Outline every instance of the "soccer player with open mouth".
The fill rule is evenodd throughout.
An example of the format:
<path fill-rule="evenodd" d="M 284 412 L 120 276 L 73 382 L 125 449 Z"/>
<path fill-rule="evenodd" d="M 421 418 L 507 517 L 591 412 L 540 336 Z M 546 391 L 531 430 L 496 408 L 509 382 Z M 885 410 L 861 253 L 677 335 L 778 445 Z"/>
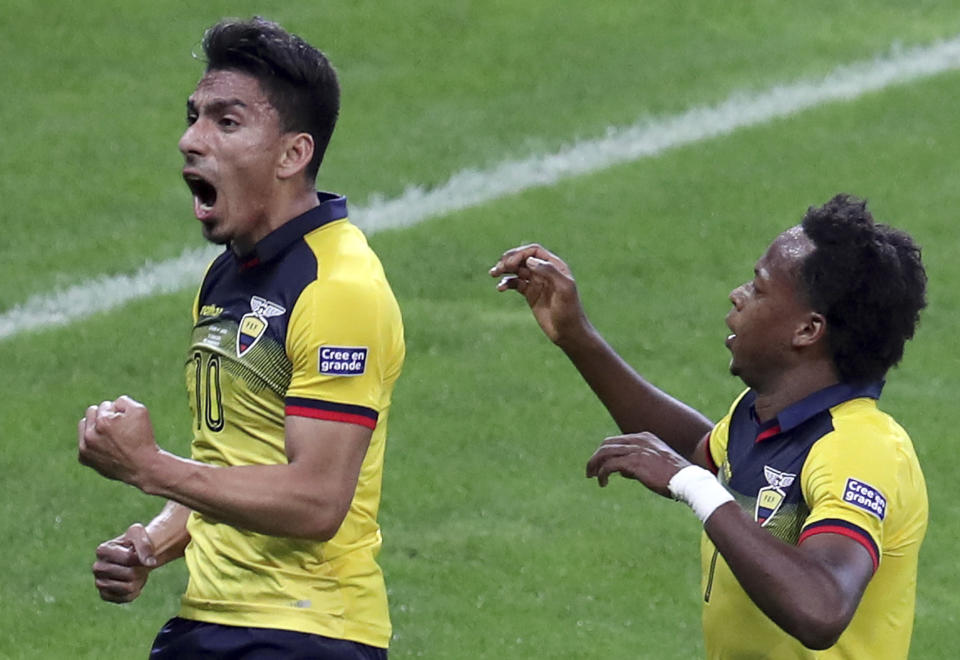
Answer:
<path fill-rule="evenodd" d="M 161 512 L 146 525 L 137 523 L 97 548 L 94 579 L 103 600 L 127 603 L 139 596 L 151 571 L 183 556 L 191 575 L 178 613 L 155 637 L 151 659 L 239 657 L 385 658 L 391 632 L 383 574 L 376 560 L 382 541 L 377 518 L 390 401 L 405 355 L 401 314 L 378 258 L 348 217 L 346 197 L 316 190 L 316 177 L 339 112 L 339 85 L 334 70 L 322 53 L 273 22 L 257 18 L 249 21 L 224 20 L 206 31 L 203 42 L 208 67 L 187 103 L 187 127 L 178 145 L 185 161 L 182 173 L 205 239 L 226 247 L 205 272 L 192 310 L 193 330 L 183 367 L 193 422 L 191 458 L 181 458 L 158 448 L 146 406 L 126 396 L 90 406 L 78 426 L 79 460 L 109 478 L 121 480 L 167 501 Z"/>

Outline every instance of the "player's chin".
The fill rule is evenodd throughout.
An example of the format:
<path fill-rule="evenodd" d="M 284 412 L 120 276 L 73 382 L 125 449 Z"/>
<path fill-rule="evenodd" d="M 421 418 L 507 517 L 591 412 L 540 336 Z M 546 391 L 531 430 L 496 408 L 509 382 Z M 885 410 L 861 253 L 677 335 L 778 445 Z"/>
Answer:
<path fill-rule="evenodd" d="M 729 365 L 729 371 L 732 375 L 737 377 L 741 376 L 742 372 L 734 357 L 731 358 Z"/>
<path fill-rule="evenodd" d="M 210 242 L 217 245 L 223 245 L 229 243 L 229 237 L 215 218 L 211 218 L 202 222 L 202 232 L 205 239 Z"/>

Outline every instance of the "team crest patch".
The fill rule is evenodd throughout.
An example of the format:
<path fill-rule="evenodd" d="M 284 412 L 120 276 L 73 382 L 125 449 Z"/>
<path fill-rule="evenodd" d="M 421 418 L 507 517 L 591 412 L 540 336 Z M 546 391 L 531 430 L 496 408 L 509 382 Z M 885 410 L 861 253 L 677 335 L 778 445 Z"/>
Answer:
<path fill-rule="evenodd" d="M 798 475 L 780 471 L 765 465 L 764 470 L 764 475 L 769 485 L 759 489 L 755 507 L 755 520 L 763 526 L 778 512 L 786 497 L 786 489 L 792 485 Z"/>
<path fill-rule="evenodd" d="M 319 347 L 318 356 L 318 369 L 320 374 L 339 376 L 358 376 L 363 374 L 365 370 L 368 349 L 364 347 L 324 346 Z"/>
<path fill-rule="evenodd" d="M 251 301 L 251 311 L 241 318 L 237 335 L 237 344 L 236 348 L 238 357 L 243 357 L 262 337 L 268 326 L 268 319 L 285 313 L 285 308 L 277 304 L 258 296 L 252 296 Z"/>
<path fill-rule="evenodd" d="M 874 515 L 882 521 L 884 519 L 887 503 L 885 498 L 879 490 L 861 481 L 848 477 L 843 496 L 843 500 Z"/>

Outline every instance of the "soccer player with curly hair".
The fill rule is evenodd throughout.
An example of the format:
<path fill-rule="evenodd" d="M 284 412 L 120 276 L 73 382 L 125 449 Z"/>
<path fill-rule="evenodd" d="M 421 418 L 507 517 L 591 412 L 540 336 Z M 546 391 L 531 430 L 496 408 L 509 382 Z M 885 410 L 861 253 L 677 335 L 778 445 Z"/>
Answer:
<path fill-rule="evenodd" d="M 649 384 L 617 355 L 585 317 L 569 267 L 540 245 L 525 245 L 506 252 L 491 270 L 500 290 L 515 289 L 524 296 L 545 334 L 564 351 L 609 411 L 624 435 L 607 438 L 587 462 L 586 472 L 604 487 L 613 472 L 639 481 L 655 492 L 687 503 L 702 522 L 703 625 L 708 658 L 847 658 L 902 659 L 908 656 L 914 614 L 918 552 L 927 527 L 928 507 L 924 478 L 909 435 L 876 405 L 888 370 L 899 362 L 925 305 L 926 277 L 919 249 L 905 232 L 875 223 L 864 201 L 840 194 L 821 207 L 809 209 L 801 223 L 779 235 L 756 264 L 753 278 L 732 291 L 726 345 L 731 354 L 730 371 L 748 386 L 718 423 Z"/>

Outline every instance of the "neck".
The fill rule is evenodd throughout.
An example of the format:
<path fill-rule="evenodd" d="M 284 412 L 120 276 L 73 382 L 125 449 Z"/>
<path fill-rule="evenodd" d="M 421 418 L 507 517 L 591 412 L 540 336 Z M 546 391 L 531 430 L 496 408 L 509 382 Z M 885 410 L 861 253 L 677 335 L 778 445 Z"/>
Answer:
<path fill-rule="evenodd" d="M 758 418 L 762 423 L 771 420 L 783 410 L 793 404 L 820 390 L 840 382 L 831 363 L 827 369 L 814 365 L 784 372 L 772 383 L 752 386 L 756 394 L 755 409 Z"/>
<path fill-rule="evenodd" d="M 262 212 L 262 218 L 256 225 L 256 229 L 249 236 L 235 237 L 231 240 L 231 247 L 236 254 L 241 255 L 248 254 L 257 243 L 273 231 L 294 218 L 303 214 L 319 205 L 316 191 L 311 187 L 299 188 L 295 193 L 288 193 L 284 189 L 269 203 L 265 207 Z"/>
<path fill-rule="evenodd" d="M 292 197 L 286 207 L 286 211 L 282 214 L 286 217 L 277 224 L 278 227 L 292 219 L 320 205 L 316 190 L 312 186 L 304 189 L 301 193 Z"/>

